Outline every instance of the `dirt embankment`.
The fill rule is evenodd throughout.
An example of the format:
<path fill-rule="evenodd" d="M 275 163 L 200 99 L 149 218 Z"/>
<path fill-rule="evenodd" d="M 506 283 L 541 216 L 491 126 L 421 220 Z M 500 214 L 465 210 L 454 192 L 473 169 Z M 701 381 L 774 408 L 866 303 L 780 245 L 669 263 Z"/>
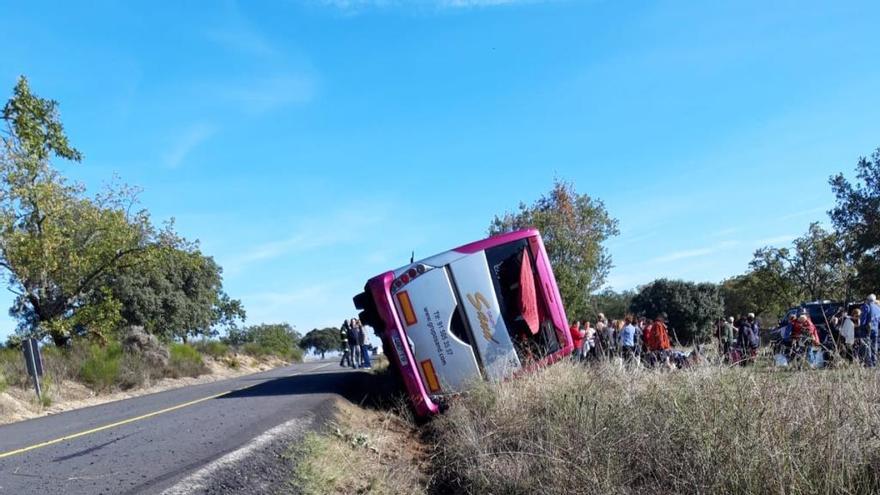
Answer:
<path fill-rule="evenodd" d="M 275 357 L 255 358 L 245 355 L 236 355 L 236 367 L 230 367 L 227 359 L 217 360 L 206 356 L 204 360 L 208 373 L 195 377 L 166 378 L 150 383 L 146 386 L 129 390 L 106 393 L 98 393 L 79 382 L 68 380 L 58 383 L 52 383 L 50 392 L 53 404 L 45 408 L 37 399 L 33 389 L 9 386 L 0 395 L 0 424 L 5 424 L 119 400 L 181 387 L 215 381 L 268 370 L 284 365 L 284 361 Z"/>
<path fill-rule="evenodd" d="M 344 397 L 335 402 L 333 419 L 321 430 L 308 434 L 290 447 L 291 472 L 287 493 L 310 495 L 325 494 L 424 494 L 428 485 L 430 451 L 420 437 L 420 432 L 393 384 L 393 378 L 385 369 L 372 373 L 365 373 L 358 377 L 356 387 L 343 393 Z"/>

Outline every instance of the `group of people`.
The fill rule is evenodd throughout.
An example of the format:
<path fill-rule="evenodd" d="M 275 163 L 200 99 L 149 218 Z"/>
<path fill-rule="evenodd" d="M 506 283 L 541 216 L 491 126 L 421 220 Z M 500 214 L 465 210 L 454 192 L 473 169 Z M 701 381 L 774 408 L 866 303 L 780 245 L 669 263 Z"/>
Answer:
<path fill-rule="evenodd" d="M 837 314 L 821 322 L 814 322 L 806 308 L 792 314 L 770 335 L 779 335 L 773 345 L 775 354 L 785 357 L 786 362 L 799 356 L 820 355 L 824 361 L 839 357 L 871 367 L 880 365 L 880 306 L 875 295 L 870 293 L 863 305 L 851 309 L 848 314 L 845 307 Z M 621 320 L 609 320 L 600 312 L 595 323 L 584 320 L 574 322 L 569 329 L 575 347 L 574 358 L 581 361 L 622 358 L 626 361 L 636 360 L 648 366 L 684 367 L 696 360 L 703 359 L 698 346 L 688 355 L 672 348 L 670 334 L 674 335 L 667 323 L 667 316 L 664 312 L 652 319 L 630 315 Z M 722 361 L 731 364 L 747 365 L 754 362 L 760 348 L 762 329 L 760 321 L 753 313 L 741 316 L 730 316 L 717 321 L 714 328 Z"/>
<path fill-rule="evenodd" d="M 666 321 L 667 317 L 665 313 L 658 314 L 653 320 L 647 318 L 628 315 L 622 320 L 609 320 L 600 312 L 594 325 L 587 321 L 576 321 L 571 325 L 570 330 L 575 348 L 573 355 L 576 360 L 597 360 L 621 357 L 626 361 L 639 360 L 649 366 L 681 366 L 689 356 L 673 350 Z"/>
<path fill-rule="evenodd" d="M 752 362 L 756 356 L 761 342 L 761 325 L 754 313 L 749 313 L 745 316 L 736 317 L 732 316 L 716 321 L 716 334 L 720 347 L 719 351 L 724 362 L 747 364 Z"/>
<path fill-rule="evenodd" d="M 367 342 L 366 334 L 363 325 L 359 319 L 353 318 L 344 321 L 340 328 L 340 346 L 342 353 L 340 366 L 345 367 L 370 369 L 372 365 L 370 355 L 372 348 Z"/>
<path fill-rule="evenodd" d="M 828 319 L 823 316 L 823 321 L 815 323 L 806 308 L 790 313 L 775 333 L 779 339 L 772 338 L 775 355 L 784 362 L 806 356 L 809 360 L 812 355 L 822 361 L 831 360 L 838 356 L 851 362 L 857 361 L 872 368 L 878 364 L 878 329 L 880 325 L 880 307 L 874 294 L 870 294 L 863 305 L 854 307 L 847 314 L 846 305 Z M 730 317 L 717 323 L 716 330 L 721 354 L 726 362 L 748 364 L 757 354 L 761 341 L 761 325 L 751 312 L 747 317 Z"/>
<path fill-rule="evenodd" d="M 875 294 L 870 294 L 861 306 L 853 307 L 848 314 L 845 307 L 817 327 L 806 311 L 790 315 L 787 322 L 780 328 L 781 340 L 786 354 L 794 354 L 808 347 L 824 349 L 824 354 L 837 355 L 851 362 L 857 361 L 869 367 L 877 367 L 880 354 L 880 347 L 878 347 L 878 327 L 880 327 L 880 307 Z"/>

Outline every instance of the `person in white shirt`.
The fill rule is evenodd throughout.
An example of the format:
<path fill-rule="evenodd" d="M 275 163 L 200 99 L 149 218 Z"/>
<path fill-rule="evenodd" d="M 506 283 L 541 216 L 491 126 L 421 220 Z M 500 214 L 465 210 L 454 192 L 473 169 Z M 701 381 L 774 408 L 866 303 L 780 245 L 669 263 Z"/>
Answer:
<path fill-rule="evenodd" d="M 857 324 L 860 320 L 861 312 L 859 308 L 855 308 L 852 312 L 851 316 L 845 316 L 840 324 L 839 328 L 840 336 L 843 340 L 843 345 L 842 354 L 847 360 L 852 361 L 854 356 L 853 349 L 855 342 L 855 329 Z"/>

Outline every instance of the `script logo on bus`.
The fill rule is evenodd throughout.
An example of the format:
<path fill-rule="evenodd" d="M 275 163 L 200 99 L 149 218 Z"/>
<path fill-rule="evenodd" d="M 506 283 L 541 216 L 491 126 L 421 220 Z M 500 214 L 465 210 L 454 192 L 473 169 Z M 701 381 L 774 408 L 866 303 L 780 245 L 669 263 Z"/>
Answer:
<path fill-rule="evenodd" d="M 490 323 L 491 319 L 491 309 L 489 301 L 486 298 L 481 292 L 477 292 L 474 294 L 467 294 L 467 299 L 477 312 L 480 325 L 484 338 L 488 341 L 498 344 L 500 343 L 494 339 Z"/>

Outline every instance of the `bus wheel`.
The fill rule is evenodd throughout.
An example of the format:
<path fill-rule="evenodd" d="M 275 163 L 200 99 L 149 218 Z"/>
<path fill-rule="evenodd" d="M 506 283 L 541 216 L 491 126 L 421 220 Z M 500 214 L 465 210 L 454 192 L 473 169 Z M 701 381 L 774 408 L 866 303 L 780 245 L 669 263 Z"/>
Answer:
<path fill-rule="evenodd" d="M 362 292 L 353 297 L 353 302 L 356 308 L 360 310 L 364 310 L 367 309 L 371 302 L 371 296 L 366 292 Z"/>

